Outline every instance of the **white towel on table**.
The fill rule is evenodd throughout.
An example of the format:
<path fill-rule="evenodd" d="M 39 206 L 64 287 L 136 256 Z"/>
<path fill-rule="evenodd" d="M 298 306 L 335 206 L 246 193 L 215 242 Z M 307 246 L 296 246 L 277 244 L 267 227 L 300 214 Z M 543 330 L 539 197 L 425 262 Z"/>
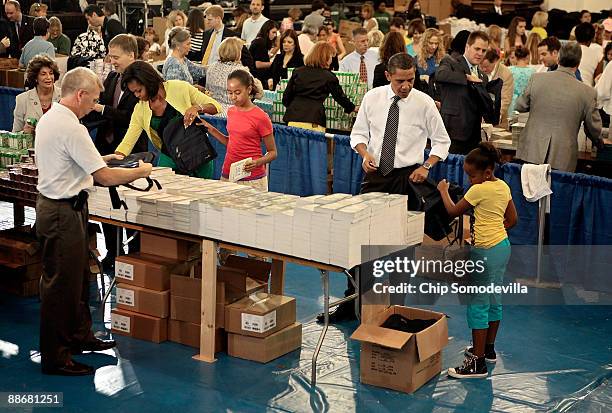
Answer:
<path fill-rule="evenodd" d="M 551 194 L 550 183 L 548 180 L 548 174 L 551 169 L 549 164 L 536 165 L 532 164 L 523 164 L 521 171 L 521 181 L 523 193 L 528 202 L 534 202 L 540 199 Z"/>

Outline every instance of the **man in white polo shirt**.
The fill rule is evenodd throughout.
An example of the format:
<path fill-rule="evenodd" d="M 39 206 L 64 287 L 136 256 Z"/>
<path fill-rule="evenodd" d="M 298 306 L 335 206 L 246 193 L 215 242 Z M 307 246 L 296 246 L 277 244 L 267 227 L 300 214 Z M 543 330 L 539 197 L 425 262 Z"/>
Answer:
<path fill-rule="evenodd" d="M 263 10 L 263 0 L 251 0 L 250 6 L 251 16 L 244 22 L 242 30 L 241 37 L 246 43 L 247 48 L 250 47 L 251 42 L 256 38 L 263 24 L 269 19 L 261 14 Z"/>
<path fill-rule="evenodd" d="M 92 321 L 88 303 L 89 291 L 89 262 L 87 228 L 88 224 L 87 188 L 92 186 L 94 181 L 106 186 L 112 186 L 130 182 L 150 174 L 151 164 L 141 164 L 136 169 L 107 168 L 106 161 L 116 159 L 118 155 L 109 155 L 102 157 L 96 149 L 86 129 L 78 120 L 94 109 L 103 86 L 96 74 L 87 68 L 79 67 L 65 74 L 62 84 L 62 96 L 60 102 L 53 105 L 37 124 L 35 148 L 38 171 L 38 196 L 36 208 L 36 233 L 42 248 L 43 273 L 41 283 L 41 313 L 40 336 L 41 367 L 44 374 L 50 374 L 71 376 L 93 374 L 94 368 L 72 360 L 72 355 L 87 351 L 100 351 L 115 347 L 115 341 L 103 341 L 95 338 L 91 330 Z"/>

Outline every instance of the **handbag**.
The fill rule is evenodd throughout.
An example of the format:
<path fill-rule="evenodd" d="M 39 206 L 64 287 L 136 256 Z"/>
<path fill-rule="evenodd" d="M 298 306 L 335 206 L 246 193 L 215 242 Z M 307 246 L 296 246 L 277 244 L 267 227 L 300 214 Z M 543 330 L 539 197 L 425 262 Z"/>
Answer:
<path fill-rule="evenodd" d="M 190 175 L 194 173 L 198 168 L 206 163 L 211 161 L 217 157 L 217 153 L 209 140 L 207 128 L 203 126 L 199 126 L 194 123 L 186 128 L 184 127 L 183 118 L 179 117 L 170 121 L 164 129 L 163 134 L 163 152 L 171 158 L 175 163 L 179 173 Z"/>

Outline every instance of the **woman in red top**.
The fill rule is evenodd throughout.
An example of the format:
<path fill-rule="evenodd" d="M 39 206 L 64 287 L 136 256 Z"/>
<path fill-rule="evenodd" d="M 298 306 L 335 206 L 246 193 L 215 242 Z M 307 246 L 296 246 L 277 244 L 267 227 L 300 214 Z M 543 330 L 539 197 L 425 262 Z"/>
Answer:
<path fill-rule="evenodd" d="M 237 182 L 264 191 L 268 191 L 266 165 L 275 159 L 277 155 L 271 120 L 265 112 L 257 106 L 251 100 L 264 92 L 256 87 L 253 77 L 246 71 L 239 69 L 229 75 L 227 83 L 227 89 L 230 99 L 234 105 L 229 108 L 227 114 L 227 129 L 229 136 L 223 134 L 207 122 L 201 121 L 218 141 L 227 146 L 226 154 L 222 170 L 222 180 L 229 180 L 231 164 L 249 158 L 253 159 L 244 165 L 244 172 L 250 172 L 250 176 L 241 179 Z M 261 146 L 262 139 L 266 148 L 266 152 L 262 157 Z"/>

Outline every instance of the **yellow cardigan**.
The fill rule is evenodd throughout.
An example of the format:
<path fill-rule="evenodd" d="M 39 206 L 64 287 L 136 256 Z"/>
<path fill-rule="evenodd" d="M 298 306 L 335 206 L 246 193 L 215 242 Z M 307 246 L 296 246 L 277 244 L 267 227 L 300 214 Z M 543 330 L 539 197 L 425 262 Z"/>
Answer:
<path fill-rule="evenodd" d="M 151 129 L 150 125 L 152 114 L 148 101 L 140 101 L 136 105 L 132 114 L 129 126 L 125 136 L 115 151 L 125 155 L 129 155 L 140 136 L 143 130 L 144 130 L 153 144 L 157 149 L 161 149 L 162 143 L 160 138 L 155 131 Z M 184 115 L 187 109 L 195 105 L 202 105 L 213 104 L 219 113 L 222 109 L 220 104 L 215 100 L 201 92 L 191 84 L 180 80 L 170 80 L 163 83 L 166 94 L 166 101 L 182 114 Z"/>

